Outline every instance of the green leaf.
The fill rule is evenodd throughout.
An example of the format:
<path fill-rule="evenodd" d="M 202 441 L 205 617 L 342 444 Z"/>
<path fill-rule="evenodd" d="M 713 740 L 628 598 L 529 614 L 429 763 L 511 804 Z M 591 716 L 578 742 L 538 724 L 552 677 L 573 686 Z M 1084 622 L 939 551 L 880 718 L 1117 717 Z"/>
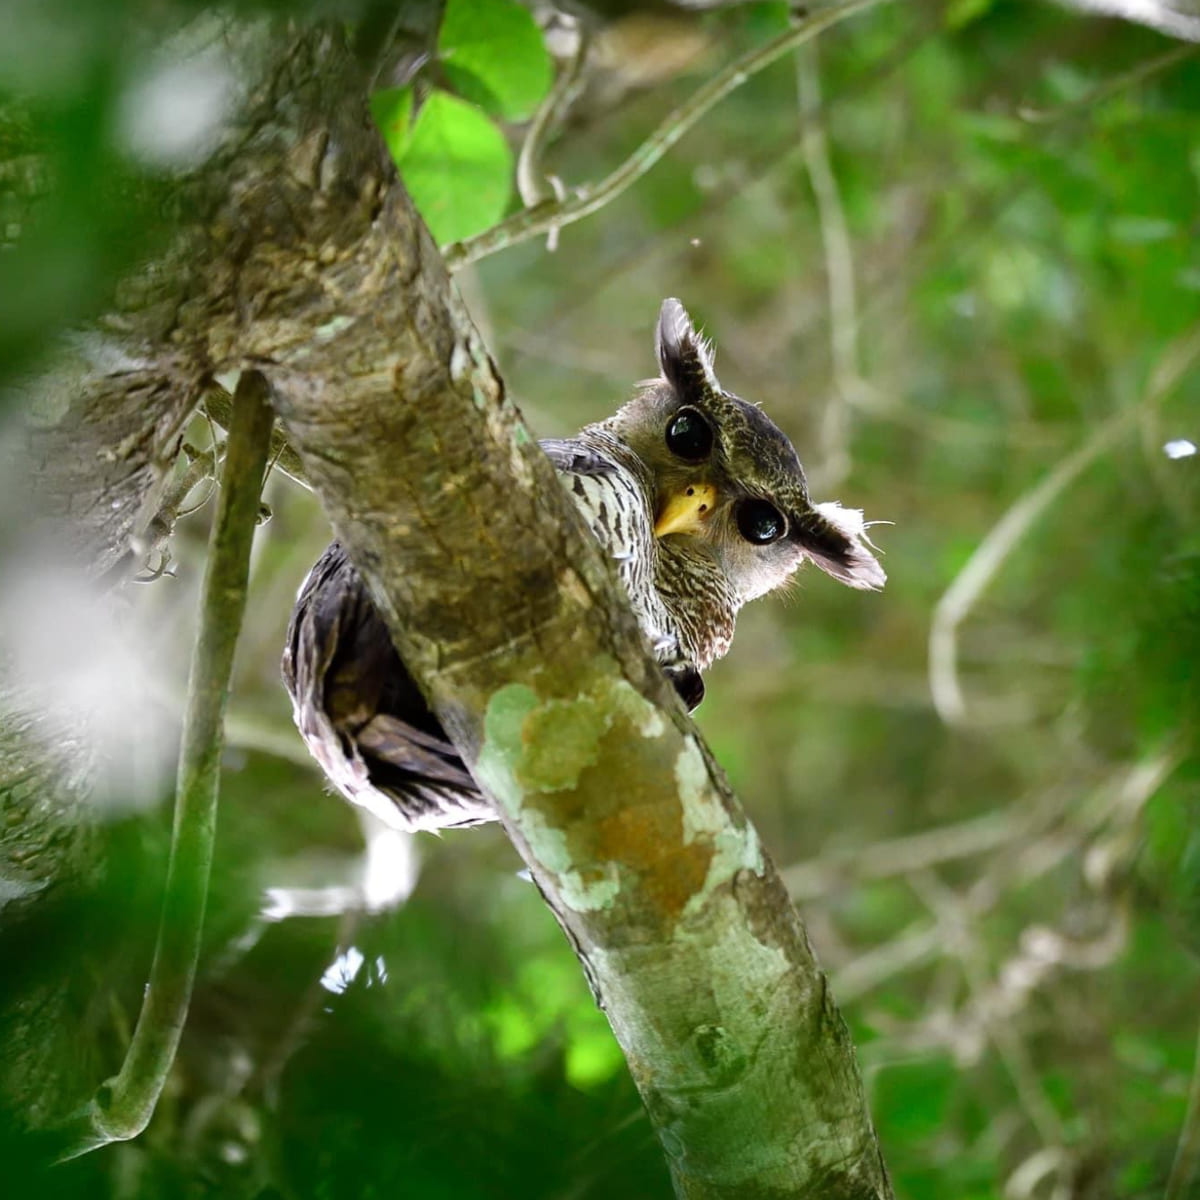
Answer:
<path fill-rule="evenodd" d="M 383 89 L 370 96 L 370 111 L 394 158 L 398 162 L 406 151 L 410 136 L 414 96 L 413 87 Z"/>
<path fill-rule="evenodd" d="M 441 91 L 434 91 L 422 106 L 408 136 L 407 144 L 397 161 L 407 189 L 436 240 L 442 244 L 470 236 L 494 224 L 503 215 L 511 193 L 513 169 L 512 151 L 499 128 L 474 106 Z"/>
<path fill-rule="evenodd" d="M 438 54 L 446 75 L 463 96 L 494 114 L 514 121 L 528 117 L 550 88 L 553 71 L 541 32 L 529 11 L 513 0 L 448 0 L 438 38 Z"/>

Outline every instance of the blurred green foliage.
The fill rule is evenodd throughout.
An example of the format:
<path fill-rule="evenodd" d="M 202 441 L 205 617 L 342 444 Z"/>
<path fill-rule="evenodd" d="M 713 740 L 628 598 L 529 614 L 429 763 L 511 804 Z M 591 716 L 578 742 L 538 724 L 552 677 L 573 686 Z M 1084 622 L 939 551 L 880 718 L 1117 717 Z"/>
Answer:
<path fill-rule="evenodd" d="M 1042 1153 L 1051 1166 L 1023 1195 L 1133 1200 L 1162 1196 L 1186 1107 L 1200 1017 L 1200 785 L 1194 746 L 1200 637 L 1200 456 L 1167 457 L 1168 442 L 1200 442 L 1200 372 L 1193 363 L 1170 393 L 1150 404 L 1154 372 L 1200 329 L 1200 57 L 1133 75 L 1173 48 L 1155 33 L 1025 0 L 883 6 L 820 40 L 822 121 L 857 284 L 854 377 L 833 364 L 825 240 L 801 141 L 794 62 L 750 79 L 643 180 L 596 216 L 562 231 L 556 252 L 531 242 L 485 260 L 458 281 L 513 394 L 539 436 L 558 436 L 607 415 L 652 367 L 652 322 L 662 295 L 679 295 L 715 339 L 724 384 L 758 402 L 794 437 L 818 499 L 839 498 L 875 519 L 891 580 L 881 596 L 851 593 L 815 573 L 744 612 L 732 654 L 712 671 L 698 721 L 788 877 L 819 880 L 797 895 L 856 1039 L 886 1157 L 902 1200 L 992 1200 Z M 664 1197 L 667 1178 L 632 1086 L 566 944 L 496 829 L 421 839 L 421 875 L 411 898 L 390 914 L 260 920 L 264 889 L 342 877 L 362 841 L 352 813 L 325 791 L 292 732 L 276 666 L 293 592 L 328 534 L 313 498 L 275 479 L 239 668 L 205 963 L 177 1073 L 148 1134 L 30 1183 L 31 1195 L 297 1197 Z M 42 199 L 27 205 L 0 174 L 0 210 L 19 235 L 0 259 L 0 366 L 26 365 L 55 331 L 100 310 L 112 278 L 156 237 L 121 154 L 107 121 L 126 74 L 120 46 L 136 10 L 86 8 L 70 79 L 52 73 L 0 121 L 0 157 L 46 170 Z M 442 241 L 506 211 L 521 123 L 549 81 L 506 4 L 493 41 L 445 18 L 445 74 L 418 110 L 410 90 L 376 96 L 376 116 Z M 781 6 L 749 4 L 702 16 L 633 14 L 603 26 L 601 67 L 545 164 L 574 185 L 603 177 L 714 69 L 779 27 Z M 168 816 L 165 805 L 112 827 L 111 877 L 85 942 L 62 930 L 105 998 L 82 1035 L 111 1071 L 136 1010 L 153 935 Z M 968 721 L 947 725 L 930 702 L 926 648 L 935 605 L 1001 517 L 1110 420 L 1135 406 L 1139 414 L 1008 553 L 960 629 L 959 665 Z M 135 595 L 137 621 L 185 642 L 206 519 L 198 514 L 178 535 L 178 576 Z M 896 839 L 994 817 L 1001 834 L 979 848 L 906 867 Z M 683 27 L 709 39 L 710 54 L 688 66 L 670 53 Z M 502 42 L 524 65 L 510 73 L 491 50 Z M 182 671 L 164 666 L 164 693 L 181 688 Z M 1165 767 L 1140 793 L 1138 769 Z"/>

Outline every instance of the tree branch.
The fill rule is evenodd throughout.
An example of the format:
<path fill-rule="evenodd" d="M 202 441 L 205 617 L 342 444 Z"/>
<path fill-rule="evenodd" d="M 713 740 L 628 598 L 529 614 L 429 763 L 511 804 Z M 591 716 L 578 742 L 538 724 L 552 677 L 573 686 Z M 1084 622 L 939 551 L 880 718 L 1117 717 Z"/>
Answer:
<path fill-rule="evenodd" d="M 1051 109 L 1040 109 L 1029 106 L 1018 109 L 1018 117 L 1032 125 L 1050 124 L 1068 117 L 1073 117 L 1103 103 L 1126 89 L 1135 87 L 1200 52 L 1200 48 L 1193 44 L 1185 44 L 1140 63 L 1128 71 L 1104 80 L 1084 94 L 1069 102 Z"/>
<path fill-rule="evenodd" d="M 851 467 L 849 408 L 857 394 L 867 389 L 859 365 L 857 301 L 852 243 L 836 177 L 833 171 L 822 109 L 820 62 L 815 43 L 797 48 L 796 57 L 797 88 L 800 104 L 802 151 L 816 205 L 825 263 L 829 310 L 832 393 L 825 407 L 819 426 L 820 463 L 818 477 L 821 488 L 834 488 L 843 482 Z"/>
<path fill-rule="evenodd" d="M 1170 344 L 1153 371 L 1145 393 L 1137 402 L 1120 410 L 1097 428 L 1085 443 L 1059 462 L 1037 486 L 1022 495 L 987 533 L 936 604 L 930 627 L 928 657 L 930 692 L 939 715 L 947 724 L 962 724 L 968 720 L 968 710 L 958 674 L 958 630 L 976 602 L 1027 533 L 1057 499 L 1094 461 L 1111 448 L 1134 426 L 1143 409 L 1161 404 L 1200 354 L 1200 326 L 1193 327 Z"/>
<path fill-rule="evenodd" d="M 138 1136 L 148 1124 L 172 1064 L 187 1015 L 200 946 L 215 831 L 223 721 L 236 645 L 245 606 L 250 554 L 273 421 L 265 380 L 257 372 L 246 372 L 239 381 L 222 474 L 220 499 L 210 539 L 202 592 L 200 621 L 191 669 L 178 772 L 175 817 L 160 928 L 144 1003 L 119 1075 L 103 1084 L 69 1136 L 73 1137 L 62 1157 L 71 1158 L 109 1143 Z"/>
<path fill-rule="evenodd" d="M 386 367 L 333 388 L 315 387 L 308 375 L 278 376 L 273 380 L 290 441 L 410 667 L 481 783 L 580 958 L 624 1051 L 666 1153 L 679 1196 L 889 1197 L 891 1192 L 870 1122 L 849 1037 L 785 890 L 748 821 L 650 655 L 617 584 L 544 455 L 526 431 L 466 314 L 450 290 L 443 263 L 398 187 L 387 205 L 395 236 L 383 270 L 405 281 L 407 303 L 397 307 Z"/>
<path fill-rule="evenodd" d="M 586 23 L 575 21 L 577 43 L 569 60 L 562 65 L 553 87 L 535 113 L 523 140 L 516 167 L 516 181 L 519 196 L 528 209 L 555 195 L 542 169 L 541 159 L 549 139 L 557 132 L 580 88 L 583 67 L 587 59 L 590 38 Z"/>
<path fill-rule="evenodd" d="M 1187 1108 L 1167 1186 L 1163 1200 L 1184 1200 L 1193 1184 L 1200 1178 L 1200 1039 L 1198 1039 L 1195 1062 L 1189 1089 Z"/>
<path fill-rule="evenodd" d="M 302 465 L 297 454 L 288 443 L 282 430 L 276 428 L 272 431 L 270 445 L 270 459 L 274 467 L 305 488 L 310 487 Z M 213 381 L 203 393 L 202 404 L 205 412 L 217 425 L 226 430 L 230 429 L 234 408 L 233 396 L 223 387 Z"/>

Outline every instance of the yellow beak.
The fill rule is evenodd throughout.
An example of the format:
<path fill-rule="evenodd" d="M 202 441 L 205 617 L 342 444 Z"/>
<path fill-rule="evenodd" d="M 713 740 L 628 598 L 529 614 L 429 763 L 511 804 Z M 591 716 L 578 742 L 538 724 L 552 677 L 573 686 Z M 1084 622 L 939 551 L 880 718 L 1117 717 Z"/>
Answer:
<path fill-rule="evenodd" d="M 654 528 L 655 535 L 660 538 L 673 533 L 687 533 L 696 534 L 702 531 L 702 522 L 714 511 L 717 495 L 716 490 L 710 483 L 696 483 L 667 497 L 659 512 Z"/>

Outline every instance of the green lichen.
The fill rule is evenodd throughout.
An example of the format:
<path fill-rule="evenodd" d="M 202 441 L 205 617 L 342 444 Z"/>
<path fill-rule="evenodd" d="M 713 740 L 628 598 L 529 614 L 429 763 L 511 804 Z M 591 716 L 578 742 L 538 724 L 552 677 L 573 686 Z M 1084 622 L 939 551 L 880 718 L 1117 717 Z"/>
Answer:
<path fill-rule="evenodd" d="M 625 718 L 632 727 L 644 738 L 657 738 L 665 731 L 665 724 L 658 710 L 623 678 L 610 683 L 608 694 L 610 707 L 614 714 Z"/>
<path fill-rule="evenodd" d="M 657 737 L 665 728 L 657 710 L 626 681 L 606 674 L 607 660 L 600 661 L 593 688 L 571 699 L 549 699 L 541 702 L 534 690 L 523 684 L 506 685 L 494 694 L 485 715 L 485 737 L 478 768 L 483 773 L 502 768 L 506 781 L 500 790 L 511 794 L 515 788 L 515 805 L 525 793 L 551 793 L 575 788 L 583 771 L 598 761 L 600 740 L 621 720 L 642 737 Z M 496 797 L 508 806 L 504 794 Z"/>
<path fill-rule="evenodd" d="M 555 876 L 562 899 L 576 911 L 589 911 L 608 906 L 620 891 L 620 875 L 617 863 L 603 863 L 584 871 L 574 865 L 566 831 L 554 825 L 540 806 L 528 802 L 532 797 L 575 789 L 583 772 L 599 760 L 601 739 L 618 723 L 629 726 L 632 734 L 654 738 L 666 728 L 654 708 L 623 679 L 613 679 L 609 660 L 600 660 L 592 676 L 593 688 L 571 699 L 540 699 L 534 690 L 523 684 L 506 685 L 493 695 L 485 713 L 484 742 L 475 768 L 481 782 L 517 825 L 537 860 Z"/>
<path fill-rule="evenodd" d="M 689 736 L 685 740 L 675 764 L 675 777 L 679 795 L 684 807 L 684 840 L 689 843 L 702 828 L 689 825 L 689 821 L 710 816 L 711 805 L 706 805 L 709 782 L 707 765 L 695 739 Z M 709 822 L 702 827 L 710 833 L 712 826 Z"/>
<path fill-rule="evenodd" d="M 706 842 L 714 849 L 704 884 L 689 900 L 684 911 L 689 916 L 702 907 L 713 890 L 729 880 L 740 870 L 747 869 L 759 875 L 764 869 L 761 845 L 753 826 L 747 824 L 740 829 L 731 824 L 718 794 L 711 784 L 705 759 L 695 738 L 687 737 L 676 759 L 675 777 L 682 809 L 683 841 L 688 845 L 698 840 Z"/>
<path fill-rule="evenodd" d="M 513 816 L 519 815 L 523 798 L 523 789 L 517 778 L 517 768 L 523 756 L 521 732 L 525 717 L 538 706 L 538 697 L 532 689 L 522 684 L 511 684 L 503 687 L 493 694 L 485 713 L 484 740 L 476 766 L 476 773 L 494 800 Z"/>
<path fill-rule="evenodd" d="M 598 760 L 600 740 L 612 725 L 613 716 L 592 695 L 568 701 L 551 700 L 526 716 L 522 729 L 524 754 L 517 772 L 527 788 L 541 792 L 553 792 L 575 788 L 582 771 Z"/>

